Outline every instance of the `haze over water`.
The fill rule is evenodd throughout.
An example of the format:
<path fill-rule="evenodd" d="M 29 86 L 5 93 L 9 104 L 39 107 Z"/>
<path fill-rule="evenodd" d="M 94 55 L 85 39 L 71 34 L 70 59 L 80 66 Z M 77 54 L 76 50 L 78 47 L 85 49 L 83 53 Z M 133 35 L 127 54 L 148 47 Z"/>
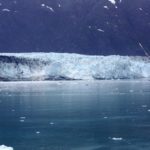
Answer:
<path fill-rule="evenodd" d="M 142 150 L 150 150 L 149 140 L 150 142 L 150 100 L 150 80 L 113 80 L 111 81 L 61 81 L 39 82 L 0 82 L 0 145 L 4 144 L 8 146 L 12 146 L 15 150 Z"/>

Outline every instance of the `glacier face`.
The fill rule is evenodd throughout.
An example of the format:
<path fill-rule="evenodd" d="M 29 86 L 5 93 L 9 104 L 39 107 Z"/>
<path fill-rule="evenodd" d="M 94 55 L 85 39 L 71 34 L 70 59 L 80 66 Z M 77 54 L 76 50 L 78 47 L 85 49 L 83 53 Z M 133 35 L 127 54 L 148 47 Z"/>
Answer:
<path fill-rule="evenodd" d="M 129 79 L 146 78 L 150 78 L 150 60 L 148 57 L 144 57 L 136 56 L 137 57 L 119 56 L 115 55 L 109 56 L 91 56 L 75 54 L 61 53 L 0 53 L 0 80 L 6 81 L 37 80 L 57 80 L 61 79 L 68 80 L 73 80 L 108 79 Z"/>

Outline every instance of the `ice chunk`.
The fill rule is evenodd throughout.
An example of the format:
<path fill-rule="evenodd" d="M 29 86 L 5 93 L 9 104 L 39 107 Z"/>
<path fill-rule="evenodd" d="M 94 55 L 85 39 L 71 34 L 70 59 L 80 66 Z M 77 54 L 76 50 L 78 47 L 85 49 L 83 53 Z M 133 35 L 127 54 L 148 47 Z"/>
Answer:
<path fill-rule="evenodd" d="M 106 117 L 105 115 L 104 119 L 108 119 L 107 115 Z"/>
<path fill-rule="evenodd" d="M 120 141 L 124 139 L 121 137 L 113 137 L 112 140 L 116 141 Z"/>
<path fill-rule="evenodd" d="M 0 150 L 13 150 L 13 148 L 12 147 L 8 147 L 4 145 L 1 145 L 0 148 Z"/>
<path fill-rule="evenodd" d="M 50 125 L 54 125 L 54 122 L 50 122 Z"/>
<path fill-rule="evenodd" d="M 36 131 L 36 134 L 40 134 L 40 131 Z"/>
<path fill-rule="evenodd" d="M 20 117 L 20 119 L 26 119 L 26 117 Z"/>
<path fill-rule="evenodd" d="M 25 120 L 21 119 L 20 122 L 25 122 Z"/>
<path fill-rule="evenodd" d="M 143 108 L 146 108 L 148 106 L 146 105 L 142 105 Z"/>

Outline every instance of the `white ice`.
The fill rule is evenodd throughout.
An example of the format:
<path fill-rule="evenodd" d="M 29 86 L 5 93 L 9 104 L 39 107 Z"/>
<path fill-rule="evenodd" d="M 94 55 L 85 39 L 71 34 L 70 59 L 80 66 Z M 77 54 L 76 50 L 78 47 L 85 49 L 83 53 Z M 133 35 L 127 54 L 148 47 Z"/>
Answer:
<path fill-rule="evenodd" d="M 10 12 L 10 10 L 6 8 L 1 10 L 5 12 Z"/>
<path fill-rule="evenodd" d="M 116 141 L 120 141 L 124 139 L 121 137 L 113 137 L 112 140 Z"/>
<path fill-rule="evenodd" d="M 104 6 L 105 9 L 109 9 L 108 6 Z"/>
<path fill-rule="evenodd" d="M 92 56 L 75 54 L 61 53 L 20 53 L 16 54 L 12 53 L 11 54 L 7 53 L 0 53 L 0 57 L 7 56 L 11 59 L 10 56 L 14 56 L 14 61 L 5 61 L 0 59 L 0 78 L 3 78 L 13 80 L 43 80 L 47 79 L 51 77 L 57 78 L 62 77 L 72 79 L 90 80 L 93 79 L 131 79 L 146 78 L 150 78 L 150 59 L 147 57 L 143 57 L 139 56 L 135 57 L 123 56 L 116 55 L 108 56 Z"/>
<path fill-rule="evenodd" d="M 114 0 L 107 0 L 110 2 L 114 5 L 116 4 L 116 1 Z"/>
<path fill-rule="evenodd" d="M 13 150 L 13 148 L 12 147 L 8 147 L 4 145 L 1 145 L 0 148 L 0 150 Z"/>
<path fill-rule="evenodd" d="M 105 32 L 105 31 L 101 29 L 96 29 L 100 32 Z"/>

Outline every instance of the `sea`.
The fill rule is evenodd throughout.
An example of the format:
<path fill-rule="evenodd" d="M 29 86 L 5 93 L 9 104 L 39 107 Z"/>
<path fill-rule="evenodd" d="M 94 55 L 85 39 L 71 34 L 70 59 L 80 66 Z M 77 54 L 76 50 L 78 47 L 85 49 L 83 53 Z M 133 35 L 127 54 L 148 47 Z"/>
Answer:
<path fill-rule="evenodd" d="M 0 145 L 6 145 L 7 147 L 11 147 L 15 150 L 150 150 L 150 79 L 138 79 L 136 80 L 107 80 L 61 81 L 42 81 L 10 82 L 0 82 Z"/>

